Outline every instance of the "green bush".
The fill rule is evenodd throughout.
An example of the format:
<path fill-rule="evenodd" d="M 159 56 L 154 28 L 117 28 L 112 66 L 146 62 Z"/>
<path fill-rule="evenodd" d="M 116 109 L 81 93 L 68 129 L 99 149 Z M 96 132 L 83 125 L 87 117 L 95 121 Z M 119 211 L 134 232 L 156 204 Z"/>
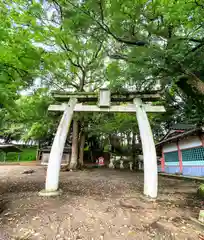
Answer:
<path fill-rule="evenodd" d="M 197 192 L 198 197 L 204 200 L 204 184 L 201 184 L 198 189 Z"/>
<path fill-rule="evenodd" d="M 21 148 L 22 152 L 18 153 L 12 152 L 8 153 L 6 158 L 6 162 L 14 162 L 18 161 L 18 154 L 20 154 L 20 158 L 19 161 L 32 161 L 36 160 L 36 154 L 37 148 L 35 147 L 31 147 L 33 148 Z M 1 162 L 4 161 L 4 153 L 2 152 L 0 152 L 0 160 Z"/>

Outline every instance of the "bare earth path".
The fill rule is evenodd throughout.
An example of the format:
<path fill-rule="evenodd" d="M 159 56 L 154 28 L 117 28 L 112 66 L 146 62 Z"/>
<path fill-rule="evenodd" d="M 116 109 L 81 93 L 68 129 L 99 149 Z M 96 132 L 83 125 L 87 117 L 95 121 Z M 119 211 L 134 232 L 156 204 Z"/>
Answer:
<path fill-rule="evenodd" d="M 22 174 L 22 172 L 31 167 L 16 166 L 0 166 L 0 239 L 21 239 L 16 237 L 28 236 L 23 239 L 34 239 L 38 240 L 43 239 L 97 240 L 162 239 L 202 239 L 202 229 L 195 225 L 189 220 L 189 216 L 197 217 L 198 212 L 202 205 L 202 202 L 196 199 L 195 195 L 198 184 L 191 181 L 178 180 L 161 177 L 159 179 L 159 197 L 157 201 L 153 202 L 149 202 L 144 199 L 142 195 L 143 181 L 143 174 L 135 172 L 103 169 L 88 170 L 73 172 L 62 172 L 60 178 L 60 187 L 63 191 L 63 196 L 52 198 L 46 198 L 38 197 L 37 192 L 44 188 L 45 174 L 45 170 L 41 167 L 32 167 L 36 171 L 30 175 Z"/>

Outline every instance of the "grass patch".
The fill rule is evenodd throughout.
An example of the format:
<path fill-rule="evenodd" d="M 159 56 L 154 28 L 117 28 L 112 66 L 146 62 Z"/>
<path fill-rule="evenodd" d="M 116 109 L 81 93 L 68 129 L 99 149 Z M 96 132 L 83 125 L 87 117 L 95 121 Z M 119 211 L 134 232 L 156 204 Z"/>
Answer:
<path fill-rule="evenodd" d="M 33 148 L 21 148 L 22 152 L 18 153 L 13 152 L 7 153 L 6 162 L 16 162 L 21 161 L 19 162 L 29 161 L 27 162 L 36 160 L 36 154 L 37 148 L 35 147 L 31 147 Z M 2 152 L 0 152 L 0 162 L 4 162 L 4 155 L 6 155 Z M 20 157 L 18 161 L 18 156 L 20 153 Z"/>

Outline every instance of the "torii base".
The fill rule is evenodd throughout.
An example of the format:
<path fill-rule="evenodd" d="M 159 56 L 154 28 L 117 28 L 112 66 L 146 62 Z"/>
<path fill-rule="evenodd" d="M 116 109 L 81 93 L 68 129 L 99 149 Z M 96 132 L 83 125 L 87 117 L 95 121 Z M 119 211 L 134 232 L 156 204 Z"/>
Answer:
<path fill-rule="evenodd" d="M 58 196 L 62 194 L 62 190 L 60 189 L 56 191 L 48 191 L 44 189 L 42 190 L 37 194 L 40 196 L 45 197 Z"/>

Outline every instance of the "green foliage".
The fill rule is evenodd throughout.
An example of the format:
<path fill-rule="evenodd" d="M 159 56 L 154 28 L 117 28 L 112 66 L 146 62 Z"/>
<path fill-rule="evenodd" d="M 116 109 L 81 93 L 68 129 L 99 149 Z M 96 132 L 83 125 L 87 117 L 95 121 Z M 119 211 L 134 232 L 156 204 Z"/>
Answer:
<path fill-rule="evenodd" d="M 14 105 L 13 101 L 19 96 L 19 91 L 30 86 L 39 69 L 40 65 L 40 60 L 42 49 L 38 48 L 32 44 L 32 37 L 33 23 L 35 22 L 34 18 L 26 18 L 23 12 L 27 11 L 28 6 L 21 1 L 11 2 L 7 2 L 1 1 L 0 6 L 1 12 L 0 21 L 1 19 L 0 34 L 0 100 L 0 105 L 9 109 Z"/>
<path fill-rule="evenodd" d="M 99 114 L 95 114 L 89 122 L 89 125 L 87 129 L 89 136 L 95 135 L 93 136 L 100 136 L 101 134 L 108 137 L 110 134 L 123 133 L 128 133 L 133 131 L 137 132 L 138 130 L 136 118 L 135 114 L 128 114 L 116 113 L 118 114 L 110 113 L 97 113 Z"/>
<path fill-rule="evenodd" d="M 110 63 L 112 70 L 117 70 L 116 77 L 120 71 L 119 81 L 121 87 L 125 84 L 133 85 L 134 83 L 141 88 L 152 88 L 160 82 L 160 86 L 164 87 L 167 84 L 177 83 L 178 78 L 183 74 L 189 79 L 190 85 L 194 91 L 203 93 L 202 88 L 195 83 L 199 80 L 203 64 L 203 28 L 202 24 L 203 20 L 204 6 L 196 1 L 192 2 L 183 0 L 177 1 L 129 1 L 131 0 L 121 1 L 116 0 L 110 1 L 97 1 L 89 0 L 80 5 L 75 6 L 76 10 L 92 19 L 91 28 L 97 26 L 105 34 L 109 44 L 108 51 L 111 58 L 124 61 L 119 63 L 120 67 L 119 71 Z M 115 81 L 114 74 L 107 74 L 111 81 Z M 182 87 L 181 89 L 188 95 L 188 90 Z M 122 75 L 125 81 L 120 81 Z"/>
<path fill-rule="evenodd" d="M 71 0 L 45 1 L 29 1 L 15 0 L 9 2 L 2 1 L 0 5 L 1 11 L 0 44 L 0 136 L 6 141 L 16 140 L 48 142 L 53 136 L 60 117 L 56 114 L 47 113 L 47 109 L 52 100 L 50 96 L 50 90 L 95 91 L 102 86 L 109 86 L 111 90 L 120 92 L 130 90 L 144 91 L 161 88 L 165 91 L 160 102 L 165 105 L 167 111 L 165 114 L 149 115 L 156 139 L 173 123 L 182 121 L 203 124 L 204 96 L 204 74 L 203 70 L 204 58 L 203 24 L 204 16 L 204 6 L 201 1 L 193 1 L 179 0 L 175 1 L 157 0 L 152 1 L 140 0 L 99 0 L 75 1 Z M 122 133 L 138 132 L 135 114 L 92 114 L 78 114 L 77 118 L 84 121 L 86 130 L 91 135 Z M 21 96 L 22 90 L 26 91 L 32 89 L 30 96 Z M 34 83 L 37 78 L 41 80 L 39 86 Z"/>
<path fill-rule="evenodd" d="M 204 199 L 204 184 L 201 184 L 198 189 L 197 192 L 198 197 L 202 199 Z"/>
<path fill-rule="evenodd" d="M 22 140 L 27 141 L 31 140 L 38 141 L 46 141 L 50 138 L 52 138 L 53 133 L 57 118 L 52 116 L 53 115 L 48 115 L 47 110 L 49 105 L 52 101 L 48 94 L 46 89 L 40 89 L 31 96 L 23 96 L 15 102 L 15 108 L 11 111 L 7 111 L 4 109 L 0 110 L 0 114 L 4 115 L 4 120 L 2 120 L 1 131 L 0 135 L 9 142 L 12 140 Z"/>

